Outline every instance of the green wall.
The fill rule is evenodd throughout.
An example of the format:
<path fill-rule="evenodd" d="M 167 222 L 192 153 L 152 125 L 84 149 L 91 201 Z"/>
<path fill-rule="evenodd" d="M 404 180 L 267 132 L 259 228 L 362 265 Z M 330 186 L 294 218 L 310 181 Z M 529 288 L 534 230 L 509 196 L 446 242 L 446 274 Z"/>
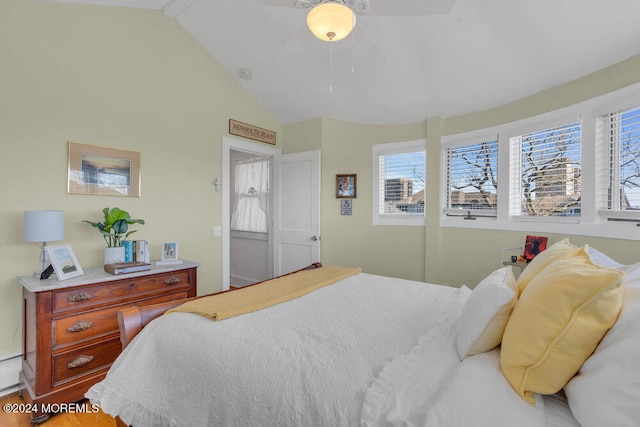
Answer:
<path fill-rule="evenodd" d="M 575 104 L 625 87 L 640 81 L 640 54 L 624 61 L 579 79 L 541 92 L 515 102 L 492 109 L 466 115 L 443 119 L 442 135 L 450 135 L 485 128 L 534 116 Z M 527 233 L 525 228 L 522 232 L 511 232 L 491 230 L 476 230 L 453 228 L 444 228 L 440 231 L 441 251 L 439 282 L 455 285 L 466 284 L 471 287 L 500 265 L 500 248 L 523 246 Z M 640 261 L 640 240 L 607 239 L 583 236 L 563 235 L 545 233 L 553 243 L 567 237 L 576 245 L 588 244 L 608 254 L 619 262 L 632 263 Z"/>
<path fill-rule="evenodd" d="M 526 228 L 520 232 L 439 227 L 439 201 L 441 157 L 440 143 L 443 136 L 481 129 L 530 117 L 575 104 L 630 85 L 640 81 L 640 54 L 617 64 L 577 80 L 541 92 L 515 102 L 492 109 L 450 118 L 432 117 L 423 123 L 394 126 L 358 125 L 330 119 L 322 119 L 285 126 L 283 149 L 287 151 L 300 151 L 297 144 L 305 135 L 316 134 L 319 121 L 321 125 L 320 141 L 314 142 L 314 149 L 320 148 L 322 153 L 322 260 L 325 264 L 358 265 L 366 272 L 458 286 L 465 284 L 472 288 L 483 278 L 501 265 L 501 248 L 522 246 L 527 233 Z M 421 139 L 427 138 L 427 199 L 425 227 L 372 226 L 371 201 L 371 146 L 375 144 Z M 566 237 L 576 244 L 588 243 L 624 263 L 637 262 L 640 244 L 637 240 L 607 239 L 546 233 L 552 243 Z M 352 216 L 340 216 L 339 201 L 335 197 L 335 174 L 357 173 L 358 197 L 354 201 Z"/>
<path fill-rule="evenodd" d="M 2 200 L 0 214 L 0 356 L 21 352 L 21 288 L 15 277 L 29 274 L 36 269 L 39 244 L 23 242 L 23 211 L 31 209 L 59 209 L 65 211 L 65 240 L 59 243 L 70 243 L 83 269 L 102 265 L 103 240 L 96 230 L 80 221 L 84 219 L 100 220 L 102 208 L 117 206 L 146 221 L 134 237 L 150 241 L 152 258 L 159 258 L 162 241 L 179 241 L 180 257 L 200 262 L 198 286 L 200 294 L 221 290 L 222 239 L 213 235 L 213 225 L 221 225 L 221 192 L 214 192 L 213 179 L 221 176 L 221 140 L 228 132 L 228 119 L 232 118 L 282 133 L 282 126 L 269 114 L 175 21 L 156 11 L 11 0 L 1 0 L 0 5 L 0 52 L 2 76 L 0 80 L 0 173 L 2 177 Z M 137 198 L 66 194 L 67 176 L 67 146 L 69 140 L 82 143 L 141 152 L 142 196 Z"/>
<path fill-rule="evenodd" d="M 327 264 L 361 266 L 365 272 L 392 276 L 420 278 L 424 275 L 423 261 L 424 257 L 424 227 L 394 227 L 392 234 L 385 226 L 372 226 L 372 189 L 371 185 L 372 153 L 371 145 L 390 142 L 424 139 L 426 127 L 423 123 L 403 126 L 365 125 L 354 124 L 332 119 L 322 119 L 322 225 L 322 261 Z M 351 216 L 340 215 L 340 199 L 335 198 L 336 174 L 353 174 L 357 174 L 357 198 L 353 200 L 353 212 Z"/>

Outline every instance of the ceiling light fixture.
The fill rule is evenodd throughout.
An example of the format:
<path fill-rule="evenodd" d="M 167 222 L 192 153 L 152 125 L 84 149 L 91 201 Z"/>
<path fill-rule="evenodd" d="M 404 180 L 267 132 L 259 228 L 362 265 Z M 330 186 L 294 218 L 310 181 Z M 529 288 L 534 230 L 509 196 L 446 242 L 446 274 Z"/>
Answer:
<path fill-rule="evenodd" d="M 311 9 L 307 16 L 307 24 L 312 33 L 321 40 L 326 41 L 338 41 L 344 39 L 352 30 L 356 23 L 356 17 L 353 11 L 348 7 L 342 4 L 332 1 L 328 1 L 320 4 Z"/>

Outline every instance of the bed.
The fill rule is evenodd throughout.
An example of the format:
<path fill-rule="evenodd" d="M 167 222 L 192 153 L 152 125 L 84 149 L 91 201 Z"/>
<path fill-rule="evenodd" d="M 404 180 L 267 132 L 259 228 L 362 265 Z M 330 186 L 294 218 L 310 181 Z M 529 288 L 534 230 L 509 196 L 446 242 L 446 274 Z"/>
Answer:
<path fill-rule="evenodd" d="M 177 304 L 140 309 L 120 314 L 123 351 L 104 379 L 85 394 L 109 414 L 132 426 L 514 426 L 568 426 L 635 425 L 640 416 L 640 375 L 635 365 L 640 358 L 640 265 L 624 266 L 587 246 L 576 248 L 565 239 L 548 248 L 531 262 L 517 281 L 509 266 L 496 270 L 471 290 L 464 286 L 456 288 L 368 274 L 351 268 L 339 280 L 290 299 L 217 320 L 186 310 L 160 315 Z M 337 267 L 317 265 L 288 277 L 293 281 Z M 238 296 L 250 289 L 231 292 Z"/>

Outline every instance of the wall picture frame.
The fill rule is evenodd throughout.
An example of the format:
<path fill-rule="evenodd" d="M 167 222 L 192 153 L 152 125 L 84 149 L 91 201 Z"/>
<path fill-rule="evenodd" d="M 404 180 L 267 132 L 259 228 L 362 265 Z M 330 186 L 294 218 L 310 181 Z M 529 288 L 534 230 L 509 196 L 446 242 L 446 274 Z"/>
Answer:
<path fill-rule="evenodd" d="M 336 174 L 336 198 L 340 199 L 347 198 L 357 198 L 357 174 Z"/>
<path fill-rule="evenodd" d="M 62 244 L 58 245 L 44 246 L 48 259 L 52 266 L 57 277 L 60 281 L 85 274 L 84 273 L 70 245 L 68 244 Z"/>
<path fill-rule="evenodd" d="M 161 258 L 161 262 L 174 261 L 179 261 L 178 254 L 178 242 L 166 242 L 162 244 Z"/>
<path fill-rule="evenodd" d="M 120 150 L 68 141 L 68 183 L 67 194 L 103 195 L 118 196 L 140 197 L 141 174 L 140 169 L 140 152 Z"/>

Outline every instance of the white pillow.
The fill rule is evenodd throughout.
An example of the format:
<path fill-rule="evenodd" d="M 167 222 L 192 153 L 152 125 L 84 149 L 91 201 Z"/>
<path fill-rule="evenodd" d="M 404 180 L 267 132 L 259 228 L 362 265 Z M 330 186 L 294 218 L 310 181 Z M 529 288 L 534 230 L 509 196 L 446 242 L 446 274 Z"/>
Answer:
<path fill-rule="evenodd" d="M 640 405 L 638 401 L 640 394 L 640 370 L 637 366 L 640 362 L 640 263 L 627 267 L 627 274 L 622 283 L 623 293 L 622 307 L 617 321 L 604 337 L 592 355 L 585 361 L 578 374 L 564 386 L 569 405 L 578 422 L 584 427 L 617 426 L 636 426 L 640 417 Z"/>
<path fill-rule="evenodd" d="M 518 297 L 517 285 L 511 267 L 505 267 L 495 271 L 477 285 L 465 302 L 460 313 L 457 336 L 457 348 L 460 361 L 468 356 L 489 351 L 500 344 L 507 323 Z"/>
<path fill-rule="evenodd" d="M 619 263 L 614 260 L 607 255 L 589 246 L 589 254 L 593 262 L 603 267 L 612 268 L 620 270 L 624 270 L 629 267 Z"/>

